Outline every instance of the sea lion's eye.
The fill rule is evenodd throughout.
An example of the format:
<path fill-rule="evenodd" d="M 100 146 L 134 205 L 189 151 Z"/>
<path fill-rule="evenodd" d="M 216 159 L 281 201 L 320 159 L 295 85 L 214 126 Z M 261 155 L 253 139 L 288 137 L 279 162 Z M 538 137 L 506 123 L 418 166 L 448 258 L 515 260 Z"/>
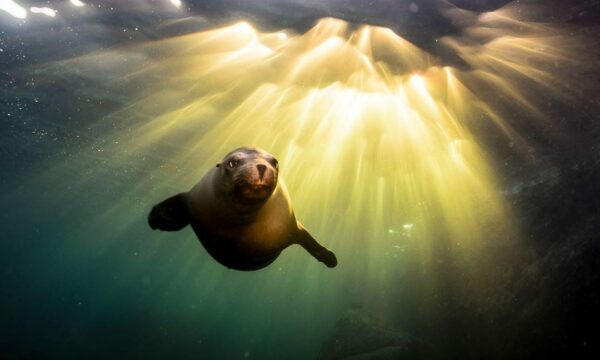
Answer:
<path fill-rule="evenodd" d="M 238 162 L 237 160 L 230 160 L 227 165 L 228 165 L 229 168 L 233 168 L 237 166 Z"/>
<path fill-rule="evenodd" d="M 272 162 L 273 167 L 278 170 L 279 168 L 279 164 L 277 159 L 273 159 Z"/>

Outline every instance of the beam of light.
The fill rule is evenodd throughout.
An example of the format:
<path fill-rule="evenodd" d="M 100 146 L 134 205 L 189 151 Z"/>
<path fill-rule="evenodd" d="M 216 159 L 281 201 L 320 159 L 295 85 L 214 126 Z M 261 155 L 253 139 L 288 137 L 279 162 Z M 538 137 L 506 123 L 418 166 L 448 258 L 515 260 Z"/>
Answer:
<path fill-rule="evenodd" d="M 181 0 L 170 0 L 171 4 L 173 4 L 175 7 L 180 8 L 181 8 L 182 4 Z"/>
<path fill-rule="evenodd" d="M 451 260 L 464 267 L 464 276 L 470 284 L 481 284 L 481 255 L 487 247 L 501 246 L 518 238 L 518 228 L 513 227 L 510 210 L 503 200 L 495 172 L 473 129 L 484 127 L 504 143 L 517 145 L 518 151 L 528 151 L 527 135 L 517 131 L 518 122 L 545 118 L 535 94 L 546 88 L 564 89 L 568 84 L 546 66 L 556 61 L 565 65 L 572 58 L 561 41 L 553 42 L 552 36 L 563 32 L 525 21 L 527 36 L 518 36 L 488 15 L 461 34 L 441 40 L 470 65 L 467 70 L 445 65 L 391 30 L 372 26 L 352 27 L 340 19 L 322 19 L 303 35 L 291 31 L 263 32 L 244 22 L 201 32 L 149 42 L 137 46 L 109 50 L 58 63 L 49 69 L 66 78 L 88 77 L 97 83 L 97 93 L 127 94 L 127 101 L 98 124 L 119 124 L 120 131 L 102 133 L 81 162 L 91 179 L 107 177 L 114 168 L 143 173 L 131 191 L 134 198 L 150 199 L 139 206 L 148 207 L 151 201 L 189 188 L 230 149 L 244 145 L 263 147 L 279 157 L 282 175 L 292 195 L 297 215 L 316 237 L 339 253 L 342 274 L 370 289 L 392 288 L 410 264 L 427 272 L 445 260 L 440 254 L 449 254 Z M 287 251 L 285 266 L 307 272 L 305 287 L 310 288 L 322 278 L 303 253 Z M 437 279 L 430 277 L 420 293 L 425 300 L 435 293 Z M 108 166 L 95 168 L 96 161 L 99 149 Z M 121 218 L 119 227 L 137 226 L 134 219 Z M 126 199 L 115 208 L 129 206 Z M 108 222 L 113 212 L 101 218 Z"/>
<path fill-rule="evenodd" d="M 30 10 L 32 13 L 41 14 L 45 15 L 49 17 L 55 17 L 57 12 L 56 11 L 56 10 L 46 7 L 31 7 Z"/>
<path fill-rule="evenodd" d="M 85 6 L 85 2 L 84 4 L 82 1 L 78 0 L 70 0 L 70 3 L 75 6 L 77 7 L 81 7 Z"/>
<path fill-rule="evenodd" d="M 2 10 L 6 12 L 14 17 L 21 19 L 23 19 L 27 17 L 27 10 L 13 0 L 5 0 L 0 2 L 0 10 Z"/>
<path fill-rule="evenodd" d="M 443 38 L 441 42 L 451 48 L 474 70 L 468 73 L 458 74 L 471 89 L 479 94 L 480 100 L 496 123 L 501 123 L 502 128 L 516 136 L 514 129 L 509 129 L 509 122 L 513 125 L 522 125 L 526 121 L 528 127 L 534 131 L 546 132 L 553 128 L 553 141 L 564 141 L 565 130 L 557 122 L 551 123 L 552 116 L 545 109 L 549 103 L 577 102 L 573 85 L 579 82 L 581 87 L 587 80 L 581 77 L 576 81 L 572 78 L 565 78 L 564 74 L 575 68 L 580 73 L 584 73 L 591 53 L 585 47 L 580 35 L 576 35 L 568 25 L 541 23 L 534 21 L 538 15 L 539 8 L 532 4 L 525 6 L 518 4 L 510 4 L 500 9 L 479 15 L 477 21 L 457 36 Z M 528 147 L 522 139 L 514 139 L 523 150 Z M 498 90 L 495 92 L 485 91 L 490 88 Z"/>
<path fill-rule="evenodd" d="M 385 261 L 395 242 L 408 241 L 403 238 L 391 238 L 388 229 L 404 229 L 406 223 L 412 224 L 410 246 L 427 262 L 441 223 L 454 242 L 456 250 L 478 246 L 476 239 L 484 236 L 485 228 L 480 224 L 492 222 L 499 226 L 509 220 L 494 185 L 494 177 L 483 153 L 463 122 L 463 118 L 482 110 L 475 97 L 451 69 L 435 66 L 426 53 L 388 29 L 366 25 L 349 34 L 347 23 L 336 19 L 322 19 L 309 31 L 273 41 L 280 34 L 259 32 L 246 22 L 140 46 L 129 51 L 141 54 L 156 54 L 169 49 L 170 54 L 121 80 L 140 85 L 139 99 L 111 115 L 114 120 L 142 118 L 151 120 L 131 127 L 128 138 L 118 139 L 120 154 L 151 153 L 170 143 L 169 167 L 196 169 L 180 180 L 192 184 L 209 165 L 232 148 L 243 145 L 259 146 L 271 151 L 281 159 L 283 176 L 293 194 L 297 210 L 309 227 L 331 241 L 330 246 L 355 248 L 369 246 L 370 262 Z M 348 225 L 342 228 L 331 227 L 340 221 Z M 86 72 L 84 62 L 78 64 L 79 71 Z M 109 86 L 120 87 L 119 80 Z M 114 58 L 114 54 L 97 55 Z M 359 230 L 353 224 L 363 224 Z"/>

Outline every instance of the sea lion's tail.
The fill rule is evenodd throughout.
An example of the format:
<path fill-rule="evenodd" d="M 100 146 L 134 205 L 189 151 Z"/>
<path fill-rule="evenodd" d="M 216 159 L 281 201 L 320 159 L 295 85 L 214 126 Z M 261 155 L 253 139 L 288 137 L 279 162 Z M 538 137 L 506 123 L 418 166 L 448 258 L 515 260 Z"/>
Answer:
<path fill-rule="evenodd" d="M 148 216 L 148 224 L 153 229 L 158 229 L 164 231 L 176 231 L 180 230 L 189 224 L 189 217 L 185 199 L 185 193 L 180 193 L 165 200 L 154 206 Z"/>

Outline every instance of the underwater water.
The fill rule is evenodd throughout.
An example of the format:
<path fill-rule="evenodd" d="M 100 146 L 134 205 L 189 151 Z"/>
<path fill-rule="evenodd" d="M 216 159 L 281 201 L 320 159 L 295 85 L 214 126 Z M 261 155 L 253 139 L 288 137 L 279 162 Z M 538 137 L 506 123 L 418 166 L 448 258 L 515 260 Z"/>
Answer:
<path fill-rule="evenodd" d="M 0 199 L 0 359 L 346 359 L 531 358 L 552 353 L 587 359 L 598 354 L 600 189 L 599 1 L 393 1 L 387 2 L 245 1 L 7 1 L 0 3 Z M 210 257 L 189 227 L 174 233 L 151 231 L 146 218 L 153 205 L 174 194 L 188 190 L 227 153 L 239 146 L 259 147 L 277 156 L 297 217 L 320 243 L 337 253 L 338 267 L 329 270 L 296 245 L 286 248 L 274 263 L 260 271 L 244 272 L 228 269 Z"/>

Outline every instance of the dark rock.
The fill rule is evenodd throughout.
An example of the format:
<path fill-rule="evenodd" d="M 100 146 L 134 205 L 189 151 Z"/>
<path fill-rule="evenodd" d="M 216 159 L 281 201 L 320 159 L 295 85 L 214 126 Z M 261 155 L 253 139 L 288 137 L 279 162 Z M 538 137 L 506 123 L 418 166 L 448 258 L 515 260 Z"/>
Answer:
<path fill-rule="evenodd" d="M 413 358 L 420 352 L 421 344 L 403 332 L 393 327 L 383 320 L 373 316 L 363 310 L 349 310 L 336 324 L 329 339 L 323 344 L 318 359 L 390 359 Z"/>

